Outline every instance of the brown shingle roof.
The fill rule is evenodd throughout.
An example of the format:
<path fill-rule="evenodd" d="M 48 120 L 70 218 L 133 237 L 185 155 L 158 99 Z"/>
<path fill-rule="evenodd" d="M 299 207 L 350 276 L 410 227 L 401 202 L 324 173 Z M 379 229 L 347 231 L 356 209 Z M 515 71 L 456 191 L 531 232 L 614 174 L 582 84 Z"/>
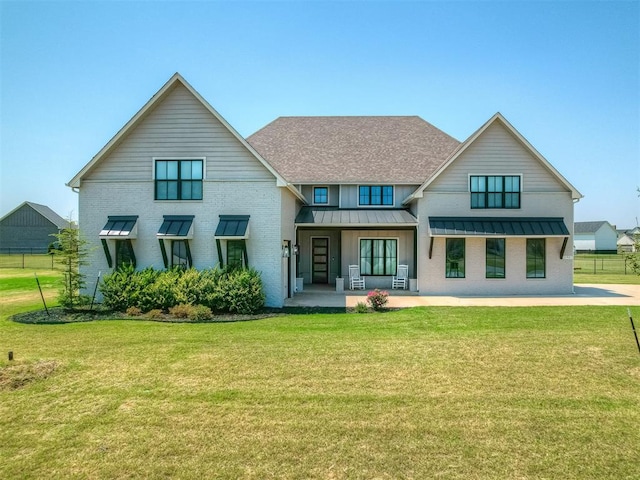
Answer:
<path fill-rule="evenodd" d="M 460 143 L 456 140 L 417 116 L 355 116 L 351 117 L 280 117 L 249 137 L 246 141 L 290 183 L 386 183 L 419 184 L 426 180 L 448 157 Z"/>

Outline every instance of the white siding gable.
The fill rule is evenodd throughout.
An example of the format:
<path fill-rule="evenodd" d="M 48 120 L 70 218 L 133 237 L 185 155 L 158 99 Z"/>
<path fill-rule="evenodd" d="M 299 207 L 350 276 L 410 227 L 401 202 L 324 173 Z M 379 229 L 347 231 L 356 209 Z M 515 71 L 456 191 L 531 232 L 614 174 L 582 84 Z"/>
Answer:
<path fill-rule="evenodd" d="M 199 100 L 191 94 L 186 87 L 177 82 L 174 87 L 112 150 L 109 154 L 99 162 L 84 176 L 84 180 L 116 182 L 121 181 L 151 181 L 153 177 L 153 157 L 166 158 L 206 158 L 206 180 L 217 181 L 275 180 L 273 176 L 221 122 L 211 114 Z"/>
<path fill-rule="evenodd" d="M 519 141 L 502 125 L 498 122 L 494 122 L 451 164 L 426 188 L 430 192 L 467 192 L 469 187 L 469 175 L 522 175 L 522 191 L 527 192 L 565 192 L 569 191 L 552 172 L 551 172 Z"/>

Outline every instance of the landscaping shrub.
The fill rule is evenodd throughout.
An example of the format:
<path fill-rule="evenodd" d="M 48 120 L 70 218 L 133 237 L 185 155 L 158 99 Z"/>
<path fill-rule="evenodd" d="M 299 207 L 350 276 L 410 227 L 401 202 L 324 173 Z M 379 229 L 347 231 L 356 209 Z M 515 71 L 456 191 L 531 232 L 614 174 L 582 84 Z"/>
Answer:
<path fill-rule="evenodd" d="M 140 308 L 133 306 L 126 309 L 126 314 L 129 316 L 138 316 L 142 315 L 142 312 Z"/>
<path fill-rule="evenodd" d="M 210 308 L 203 305 L 194 305 L 190 313 L 189 318 L 190 320 L 199 321 L 203 321 L 212 319 L 213 315 Z"/>
<path fill-rule="evenodd" d="M 354 312 L 357 313 L 368 313 L 369 310 L 367 306 L 364 302 L 358 302 L 354 308 Z"/>
<path fill-rule="evenodd" d="M 193 307 L 192 305 L 182 303 L 175 306 L 169 308 L 169 313 L 173 316 L 177 318 L 189 318 Z"/>
<path fill-rule="evenodd" d="M 264 306 L 265 297 L 259 272 L 252 269 L 213 269 L 201 271 L 193 269 L 175 269 L 159 271 L 149 268 L 136 272 L 132 266 L 125 266 L 105 276 L 100 286 L 104 305 L 112 310 L 123 311 L 135 306 L 142 312 L 148 312 L 155 309 L 166 311 L 178 305 L 200 305 L 207 309 L 200 308 L 194 319 L 205 319 L 212 311 L 245 314 L 252 314 L 261 310 Z"/>
<path fill-rule="evenodd" d="M 372 291 L 369 291 L 367 295 L 367 300 L 370 305 L 373 309 L 377 311 L 382 309 L 387 303 L 389 294 L 385 291 L 381 291 L 380 289 L 376 289 Z"/>
<path fill-rule="evenodd" d="M 148 318 L 154 320 L 162 319 L 164 315 L 163 311 L 159 309 L 153 309 L 149 311 L 144 315 Z"/>

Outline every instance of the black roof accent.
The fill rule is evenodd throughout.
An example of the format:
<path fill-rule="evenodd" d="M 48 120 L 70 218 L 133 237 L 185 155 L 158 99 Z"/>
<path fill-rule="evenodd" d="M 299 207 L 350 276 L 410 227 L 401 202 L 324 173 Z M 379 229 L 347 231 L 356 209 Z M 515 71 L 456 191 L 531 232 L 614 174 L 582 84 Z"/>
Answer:
<path fill-rule="evenodd" d="M 108 216 L 108 220 L 98 236 L 102 237 L 126 237 L 130 235 L 137 221 L 138 217 L 137 215 L 133 215 L 129 216 Z"/>
<path fill-rule="evenodd" d="M 432 236 L 538 236 L 542 237 L 557 236 L 569 236 L 570 234 L 562 218 L 536 217 L 521 218 L 515 217 L 429 217 L 429 225 Z"/>
<path fill-rule="evenodd" d="M 418 224 L 418 220 L 406 209 L 381 208 L 375 208 L 343 209 L 335 207 L 312 207 L 306 206 L 301 208 L 294 222 L 299 225 L 309 225 L 342 227 L 375 225 L 404 227 Z"/>
<path fill-rule="evenodd" d="M 214 235 L 216 237 L 234 237 L 245 238 L 250 217 L 249 215 L 219 215 L 220 220 Z"/>
<path fill-rule="evenodd" d="M 173 236 L 178 237 L 187 236 L 191 227 L 193 221 L 194 215 L 164 215 L 164 220 L 158 232 L 157 236 Z"/>

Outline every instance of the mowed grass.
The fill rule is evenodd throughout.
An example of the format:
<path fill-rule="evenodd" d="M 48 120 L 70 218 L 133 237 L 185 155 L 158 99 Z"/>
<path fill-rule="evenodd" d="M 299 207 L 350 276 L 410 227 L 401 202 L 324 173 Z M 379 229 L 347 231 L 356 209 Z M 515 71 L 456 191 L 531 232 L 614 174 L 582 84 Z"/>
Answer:
<path fill-rule="evenodd" d="M 247 322 L 208 324 L 169 324 L 140 321 L 107 321 L 58 325 L 19 325 L 0 317 L 0 369 L 9 369 L 5 351 L 12 350 L 16 357 L 12 365 L 48 366 L 48 372 L 19 387 L 0 390 L 0 478 L 276 478 L 280 479 L 423 478 L 613 479 L 638 478 L 640 438 L 640 362 L 625 307 L 538 308 L 421 308 L 375 314 L 293 315 Z"/>

